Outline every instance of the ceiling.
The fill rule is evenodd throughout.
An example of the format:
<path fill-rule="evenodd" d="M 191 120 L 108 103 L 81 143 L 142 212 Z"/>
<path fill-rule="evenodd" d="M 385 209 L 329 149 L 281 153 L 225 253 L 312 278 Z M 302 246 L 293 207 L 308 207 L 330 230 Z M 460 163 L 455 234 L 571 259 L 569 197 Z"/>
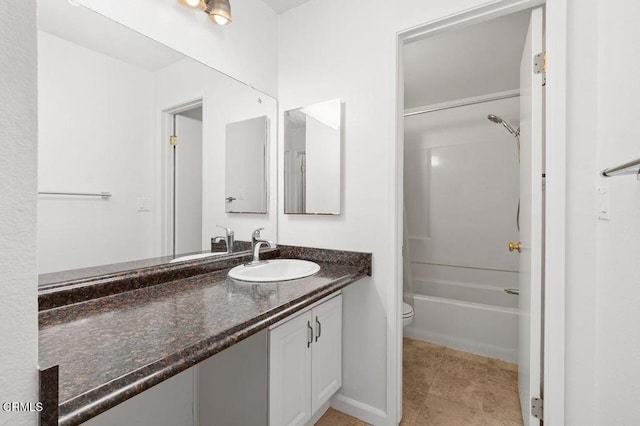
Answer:
<path fill-rule="evenodd" d="M 279 14 L 285 13 L 285 12 L 298 6 L 310 0 L 264 0 L 271 8 Z"/>
<path fill-rule="evenodd" d="M 530 10 L 520 12 L 480 23 L 456 30 L 449 30 L 405 45 L 404 58 L 405 107 L 409 109 L 488 94 L 511 90 L 519 88 L 519 73 L 520 61 L 528 27 Z"/>
<path fill-rule="evenodd" d="M 185 58 L 183 55 L 147 37 L 85 7 L 71 5 L 68 0 L 48 0 L 38 2 L 38 29 L 71 42 L 149 71 L 156 71 Z"/>

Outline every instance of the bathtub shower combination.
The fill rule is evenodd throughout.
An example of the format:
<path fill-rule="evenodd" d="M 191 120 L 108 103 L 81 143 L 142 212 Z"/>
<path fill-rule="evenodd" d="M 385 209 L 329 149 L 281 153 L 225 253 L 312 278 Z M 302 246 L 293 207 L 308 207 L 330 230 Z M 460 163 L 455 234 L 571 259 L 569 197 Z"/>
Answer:
<path fill-rule="evenodd" d="M 405 302 L 413 305 L 414 319 L 404 330 L 405 336 L 516 363 L 518 356 L 518 288 L 518 256 L 509 252 L 507 242 L 519 240 L 519 129 L 511 123 L 517 123 L 519 115 L 519 98 L 515 95 L 507 97 L 496 96 L 490 101 L 413 115 L 405 119 L 405 231 L 407 235 L 405 273 Z"/>

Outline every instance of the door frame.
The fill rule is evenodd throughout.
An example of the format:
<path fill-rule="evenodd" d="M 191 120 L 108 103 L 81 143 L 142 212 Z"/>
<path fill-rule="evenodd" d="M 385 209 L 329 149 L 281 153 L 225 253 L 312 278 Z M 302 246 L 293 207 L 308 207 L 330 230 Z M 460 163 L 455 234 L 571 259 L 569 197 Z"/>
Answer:
<path fill-rule="evenodd" d="M 445 30 L 456 29 L 523 10 L 545 5 L 545 37 L 544 42 L 549 66 L 546 73 L 544 159 L 546 176 L 544 244 L 544 301 L 542 346 L 544 367 L 543 374 L 544 421 L 553 426 L 564 424 L 565 388 L 565 280 L 566 162 L 566 44 L 567 0 L 495 0 L 487 4 L 458 12 L 412 28 L 396 33 L 396 113 L 395 117 L 396 141 L 390 156 L 390 170 L 394 171 L 391 190 L 392 200 L 390 213 L 395 227 L 393 232 L 395 287 L 392 301 L 395 309 L 394 323 L 389 326 L 396 331 L 395 348 L 395 384 L 388 387 L 388 401 L 392 400 L 395 391 L 396 425 L 402 418 L 402 343 L 403 331 L 401 314 L 402 310 L 402 248 L 404 185 L 404 117 L 403 45 L 407 42 L 434 35 Z"/>
<path fill-rule="evenodd" d="M 168 193 L 171 183 L 171 175 L 168 168 L 171 160 L 170 151 L 167 146 L 170 137 L 173 133 L 173 116 L 182 112 L 201 106 L 203 109 L 203 134 L 204 132 L 204 118 L 206 115 L 206 108 L 204 94 L 195 98 L 191 98 L 168 107 L 162 108 L 160 112 L 160 133 L 157 158 L 159 166 L 157 172 L 158 179 L 157 180 L 157 221 L 158 227 L 161 231 L 158 235 L 156 243 L 157 251 L 158 256 L 167 256 L 168 250 L 172 245 L 172 237 L 171 233 L 172 227 L 172 218 L 173 214 L 172 203 Z M 205 178 L 205 171 L 203 168 L 203 181 Z M 203 216 L 204 214 L 204 201 L 203 203 Z"/>

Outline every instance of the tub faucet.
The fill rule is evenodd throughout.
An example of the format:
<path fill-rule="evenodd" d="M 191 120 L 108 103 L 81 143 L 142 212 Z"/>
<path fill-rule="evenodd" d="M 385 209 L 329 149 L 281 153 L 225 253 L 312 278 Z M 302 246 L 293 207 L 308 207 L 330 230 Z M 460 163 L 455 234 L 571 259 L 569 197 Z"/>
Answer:
<path fill-rule="evenodd" d="M 227 253 L 232 253 L 234 246 L 234 237 L 235 233 L 232 229 L 217 225 L 217 227 L 225 230 L 225 237 L 219 236 L 212 238 L 213 243 L 218 243 L 225 240 L 227 251 Z"/>
<path fill-rule="evenodd" d="M 266 240 L 261 239 L 261 232 L 265 228 L 260 228 L 253 231 L 251 240 L 253 257 L 251 261 L 244 266 L 253 266 L 266 263 L 268 262 L 265 260 L 260 260 L 259 256 L 260 252 L 260 247 L 265 244 L 272 248 L 276 248 L 276 244 L 272 241 Z"/>

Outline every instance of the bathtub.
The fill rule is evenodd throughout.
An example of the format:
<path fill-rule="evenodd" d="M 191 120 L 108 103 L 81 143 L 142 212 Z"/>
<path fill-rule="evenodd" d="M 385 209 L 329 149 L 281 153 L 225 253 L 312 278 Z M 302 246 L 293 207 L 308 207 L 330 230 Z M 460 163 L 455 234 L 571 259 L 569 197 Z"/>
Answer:
<path fill-rule="evenodd" d="M 518 318 L 517 297 L 505 294 L 501 287 L 469 283 L 463 283 L 440 280 L 432 280 L 426 281 L 414 280 L 414 309 L 415 315 L 413 323 L 404 329 L 404 336 L 425 341 L 476 354 L 511 362 L 518 362 Z"/>

